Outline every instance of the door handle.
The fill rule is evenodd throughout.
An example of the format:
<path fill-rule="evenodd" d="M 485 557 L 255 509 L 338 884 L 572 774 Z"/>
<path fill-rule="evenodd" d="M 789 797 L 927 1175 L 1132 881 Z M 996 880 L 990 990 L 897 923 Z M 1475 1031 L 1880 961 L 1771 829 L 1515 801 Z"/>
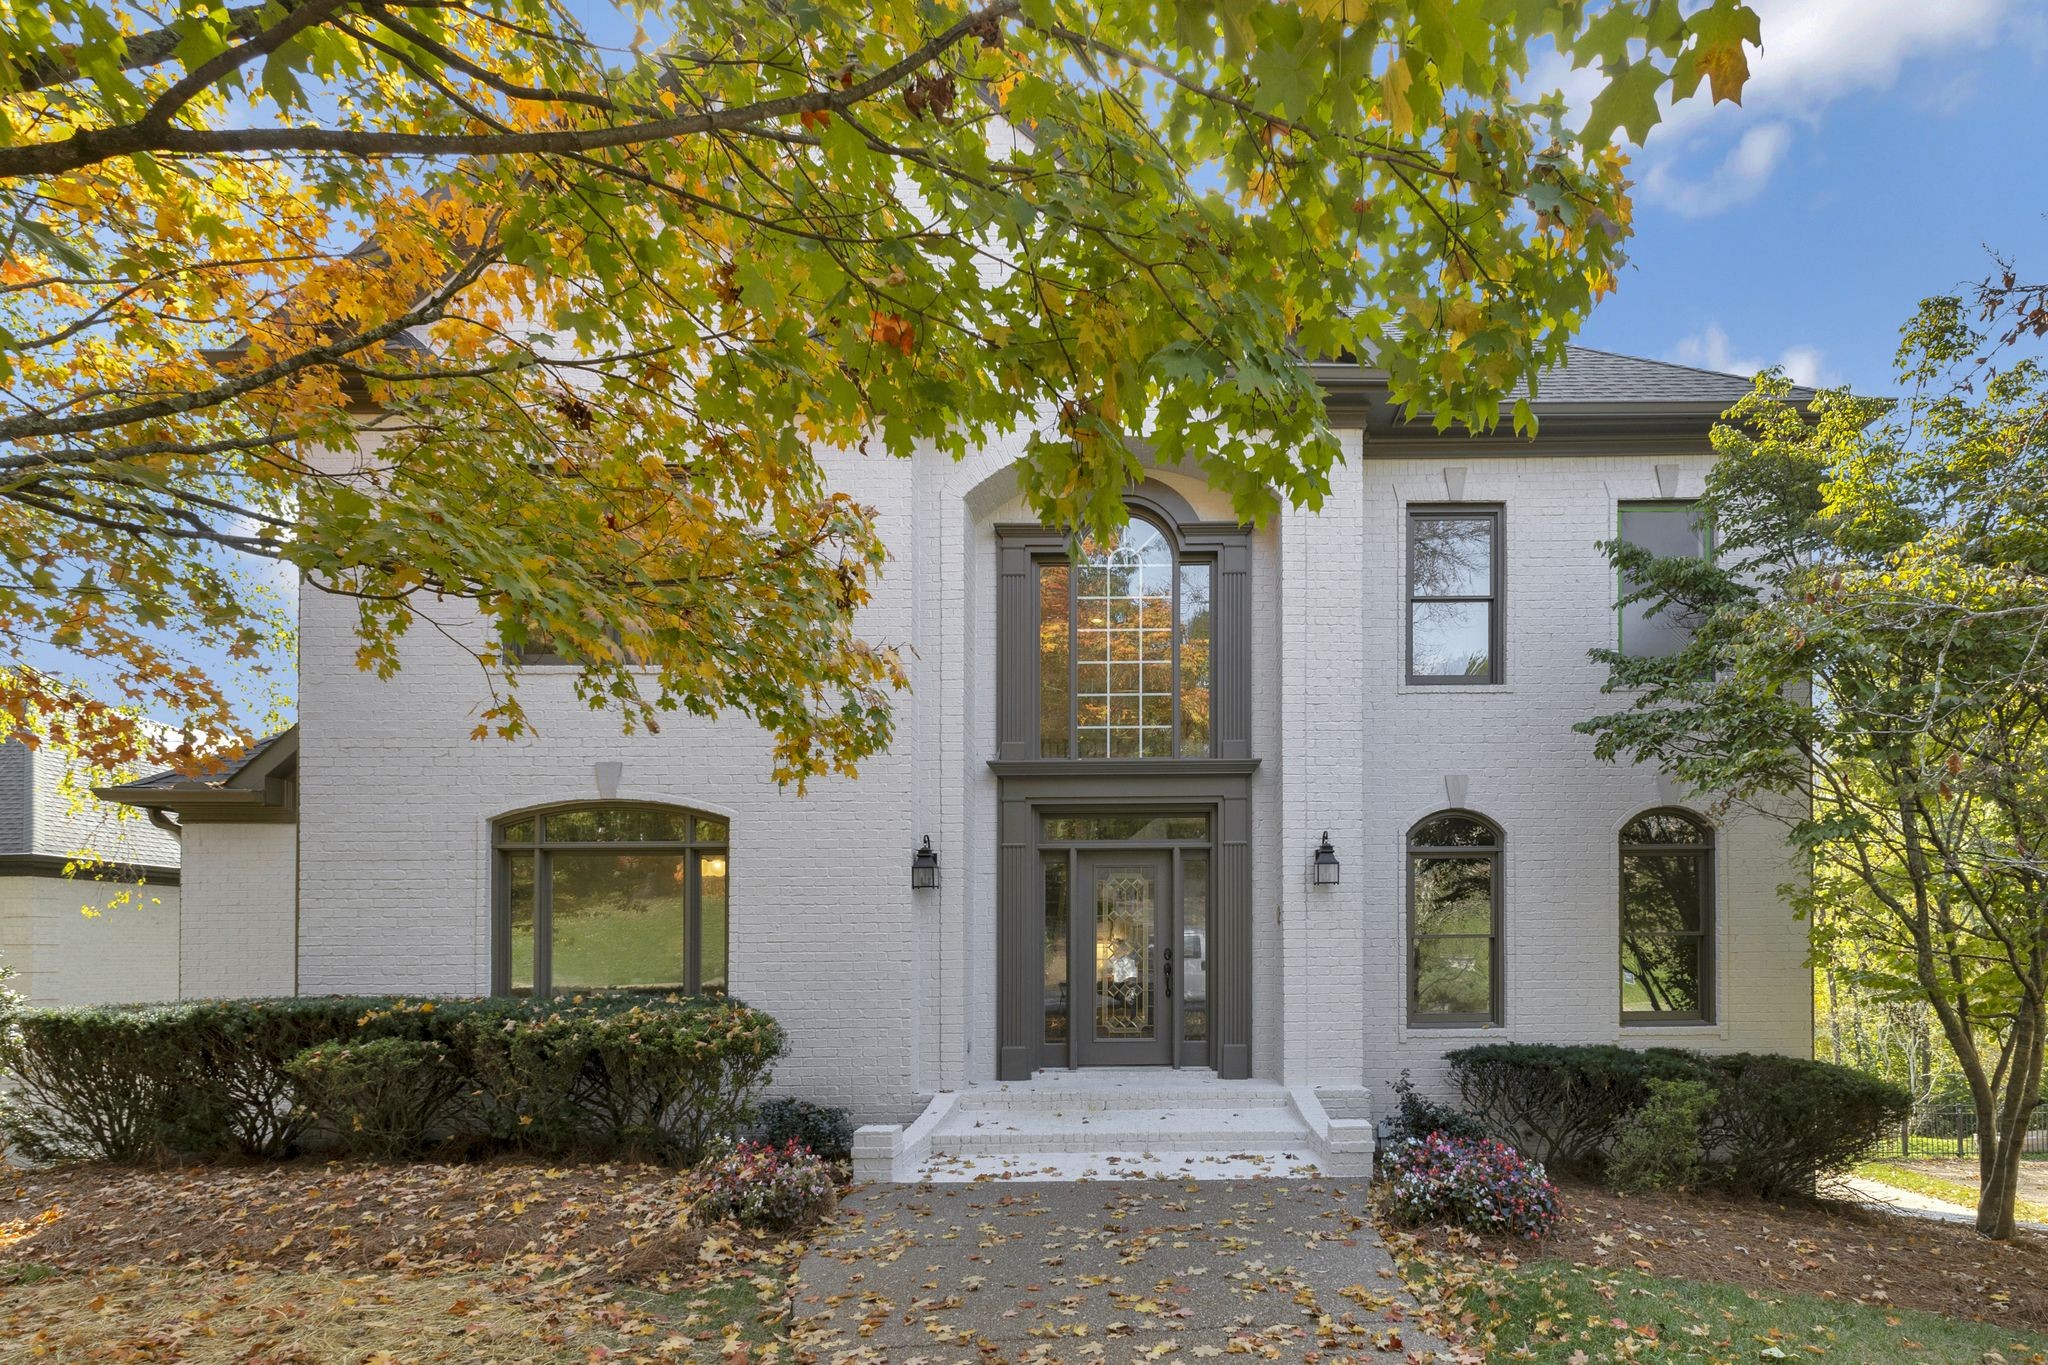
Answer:
<path fill-rule="evenodd" d="M 1174 954 L 1172 948 L 1168 947 L 1163 950 L 1164 966 L 1164 978 L 1165 994 L 1168 999 L 1173 999 L 1173 966 Z"/>

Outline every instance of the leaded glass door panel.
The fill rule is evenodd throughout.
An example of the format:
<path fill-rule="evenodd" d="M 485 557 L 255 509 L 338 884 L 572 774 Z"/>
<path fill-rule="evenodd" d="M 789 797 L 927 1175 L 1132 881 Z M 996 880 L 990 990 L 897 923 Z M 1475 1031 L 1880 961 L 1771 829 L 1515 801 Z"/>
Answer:
<path fill-rule="evenodd" d="M 1089 985 L 1072 993 L 1080 1008 L 1072 1020 L 1078 1065 L 1170 1065 L 1176 1016 L 1173 972 L 1176 923 L 1171 854 L 1162 852 L 1106 852 L 1081 854 L 1079 883 L 1085 892 L 1077 907 L 1071 981 Z"/>

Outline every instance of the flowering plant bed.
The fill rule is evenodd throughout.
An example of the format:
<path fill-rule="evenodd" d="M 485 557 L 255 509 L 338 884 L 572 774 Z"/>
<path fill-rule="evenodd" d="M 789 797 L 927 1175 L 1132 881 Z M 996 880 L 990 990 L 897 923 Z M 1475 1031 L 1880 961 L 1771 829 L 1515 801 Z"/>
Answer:
<path fill-rule="evenodd" d="M 1388 1181 L 1385 1205 L 1390 1215 L 1405 1223 L 1449 1222 L 1479 1232 L 1506 1234 L 1534 1240 L 1543 1236 L 1559 1220 L 1558 1194 L 1540 1166 L 1499 1140 L 1460 1138 L 1437 1133 L 1391 1146 L 1384 1162 Z"/>

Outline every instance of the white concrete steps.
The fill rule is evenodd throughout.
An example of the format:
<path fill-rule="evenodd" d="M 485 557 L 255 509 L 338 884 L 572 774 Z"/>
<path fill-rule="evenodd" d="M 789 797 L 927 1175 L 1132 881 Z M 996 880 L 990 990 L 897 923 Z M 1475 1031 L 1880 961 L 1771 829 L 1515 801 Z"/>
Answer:
<path fill-rule="evenodd" d="M 1324 1173 L 1369 1173 L 1372 1154 L 1370 1125 L 1331 1119 L 1312 1090 L 1256 1080 L 1218 1080 L 1212 1073 L 1158 1069 L 1106 1070 L 1046 1073 L 1029 1081 L 978 1085 L 937 1095 L 920 1118 L 908 1127 L 876 1126 L 861 1129 L 855 1143 L 855 1176 L 860 1179 L 907 1181 L 1172 1178 L 1227 1179 Z"/>

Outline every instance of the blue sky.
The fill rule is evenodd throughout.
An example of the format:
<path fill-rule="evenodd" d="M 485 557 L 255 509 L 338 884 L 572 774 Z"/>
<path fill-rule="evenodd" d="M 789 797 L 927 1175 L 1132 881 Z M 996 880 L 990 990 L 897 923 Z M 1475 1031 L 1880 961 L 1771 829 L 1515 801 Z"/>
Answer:
<path fill-rule="evenodd" d="M 1894 393 L 1891 362 L 1899 327 L 1922 296 L 1953 291 L 1988 274 L 1987 246 L 2006 254 L 2037 279 L 2048 267 L 2048 5 L 2038 0 L 1750 0 L 1762 20 L 1763 43 L 1742 108 L 1683 103 L 1652 134 L 1636 161 L 1638 210 L 1631 268 L 1579 338 L 1591 346 L 1746 373 L 1761 364 L 1781 363 L 1800 380 L 1849 384 L 1865 393 Z M 1572 77 L 1551 72 L 1570 94 Z"/>

